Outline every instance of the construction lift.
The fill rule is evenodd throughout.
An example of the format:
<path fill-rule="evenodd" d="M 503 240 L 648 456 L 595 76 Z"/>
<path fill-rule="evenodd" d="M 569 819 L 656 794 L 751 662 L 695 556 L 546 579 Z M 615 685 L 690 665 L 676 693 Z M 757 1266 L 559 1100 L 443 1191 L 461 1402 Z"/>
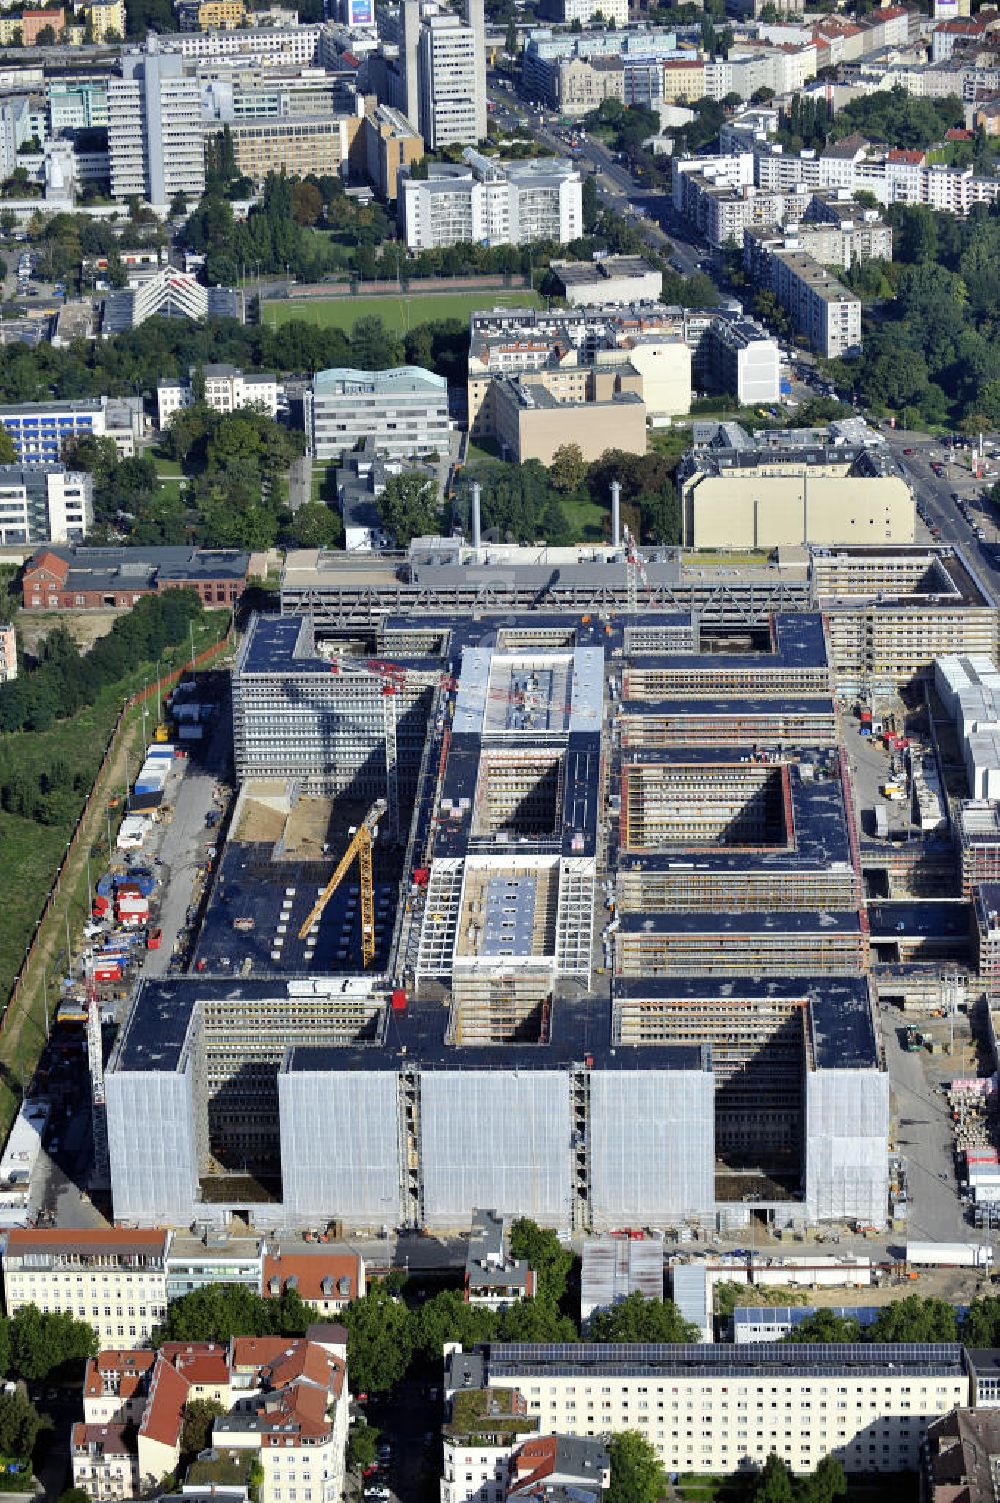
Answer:
<path fill-rule="evenodd" d="M 358 857 L 361 901 L 361 932 L 363 965 L 366 969 L 375 956 L 373 875 L 372 874 L 372 845 L 379 821 L 387 811 L 387 800 L 377 799 L 353 835 L 333 874 L 300 928 L 298 938 L 303 941 L 322 915 L 328 903 L 352 864 L 355 857 Z"/>

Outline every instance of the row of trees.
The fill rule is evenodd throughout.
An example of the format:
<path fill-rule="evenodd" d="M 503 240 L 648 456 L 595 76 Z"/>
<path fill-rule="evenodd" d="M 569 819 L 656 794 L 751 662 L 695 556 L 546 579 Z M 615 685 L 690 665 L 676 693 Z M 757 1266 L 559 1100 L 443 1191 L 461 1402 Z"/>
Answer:
<path fill-rule="evenodd" d="M 855 388 L 874 410 L 894 409 L 908 427 L 953 423 L 972 433 L 1000 422 L 1000 213 L 995 206 L 977 205 L 965 221 L 925 206 L 892 206 L 888 216 L 894 228 L 894 266 L 885 270 L 895 294 L 865 331 L 864 351 L 856 362 L 832 362 L 831 371 L 836 381 Z"/>
<path fill-rule="evenodd" d="M 38 660 L 15 680 L 0 686 L 0 732 L 47 729 L 53 722 L 73 716 L 79 709 L 94 702 L 106 686 L 119 683 L 128 672 L 145 662 L 156 662 L 166 649 L 187 641 L 190 623 L 202 615 L 201 601 L 192 589 L 173 589 L 141 599 L 132 610 L 116 619 L 109 633 L 99 638 L 86 653 L 81 653 L 70 633 L 60 626 L 48 634 L 40 650 Z M 16 767 L 6 769 L 11 777 L 16 777 Z"/>
<path fill-rule="evenodd" d="M 973 1300 L 961 1318 L 954 1305 L 935 1297 L 922 1297 L 914 1294 L 882 1306 L 873 1324 L 863 1327 L 853 1318 L 840 1316 L 827 1309 L 818 1309 L 799 1324 L 783 1339 L 790 1344 L 874 1342 L 878 1343 L 915 1342 L 962 1342 L 970 1348 L 994 1347 L 1000 1343 L 1000 1297 L 989 1296 Z"/>

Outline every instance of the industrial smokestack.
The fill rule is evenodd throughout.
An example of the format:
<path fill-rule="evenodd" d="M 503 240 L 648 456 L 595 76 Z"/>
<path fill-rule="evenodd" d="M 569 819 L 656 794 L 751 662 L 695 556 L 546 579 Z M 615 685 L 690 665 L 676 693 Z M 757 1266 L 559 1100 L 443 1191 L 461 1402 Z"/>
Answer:
<path fill-rule="evenodd" d="M 478 552 L 481 548 L 481 484 L 477 481 L 473 481 L 471 485 L 472 527 L 472 535 L 473 547 Z"/>
<path fill-rule="evenodd" d="M 619 548 L 621 543 L 620 498 L 621 489 L 620 483 L 614 479 L 611 483 L 611 540 L 614 548 Z"/>

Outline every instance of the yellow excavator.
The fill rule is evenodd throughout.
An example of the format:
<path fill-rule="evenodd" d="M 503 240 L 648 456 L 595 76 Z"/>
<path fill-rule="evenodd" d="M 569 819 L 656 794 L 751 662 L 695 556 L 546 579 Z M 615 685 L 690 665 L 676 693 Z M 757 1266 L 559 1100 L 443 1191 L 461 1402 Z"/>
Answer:
<path fill-rule="evenodd" d="M 372 846 L 379 822 L 387 809 L 387 801 L 378 798 L 353 835 L 333 874 L 300 928 L 298 937 L 302 941 L 321 917 L 329 901 L 357 856 L 359 867 L 361 902 L 361 930 L 363 967 L 367 968 L 374 958 L 375 951 L 373 877 L 372 872 Z"/>

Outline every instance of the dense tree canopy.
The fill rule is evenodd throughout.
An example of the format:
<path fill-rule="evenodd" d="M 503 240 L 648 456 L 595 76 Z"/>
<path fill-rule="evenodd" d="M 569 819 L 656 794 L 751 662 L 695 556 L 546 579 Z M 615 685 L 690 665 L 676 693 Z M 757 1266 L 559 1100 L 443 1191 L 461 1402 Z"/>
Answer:
<path fill-rule="evenodd" d="M 611 1462 L 611 1481 L 606 1503 L 657 1503 L 667 1492 L 667 1476 L 654 1446 L 639 1432 L 627 1431 L 612 1435 L 609 1447 Z"/>
<path fill-rule="evenodd" d="M 590 1318 L 588 1336 L 593 1342 L 664 1343 L 678 1343 L 697 1342 L 699 1338 L 698 1328 L 683 1319 L 672 1300 L 648 1300 L 640 1292 L 633 1292 L 609 1308 L 597 1311 Z"/>
<path fill-rule="evenodd" d="M 245 1286 L 236 1284 L 206 1286 L 170 1303 L 163 1325 L 155 1332 L 155 1345 L 167 1341 L 227 1341 L 237 1335 L 303 1335 L 315 1314 L 294 1289 L 276 1298 L 263 1298 Z"/>

